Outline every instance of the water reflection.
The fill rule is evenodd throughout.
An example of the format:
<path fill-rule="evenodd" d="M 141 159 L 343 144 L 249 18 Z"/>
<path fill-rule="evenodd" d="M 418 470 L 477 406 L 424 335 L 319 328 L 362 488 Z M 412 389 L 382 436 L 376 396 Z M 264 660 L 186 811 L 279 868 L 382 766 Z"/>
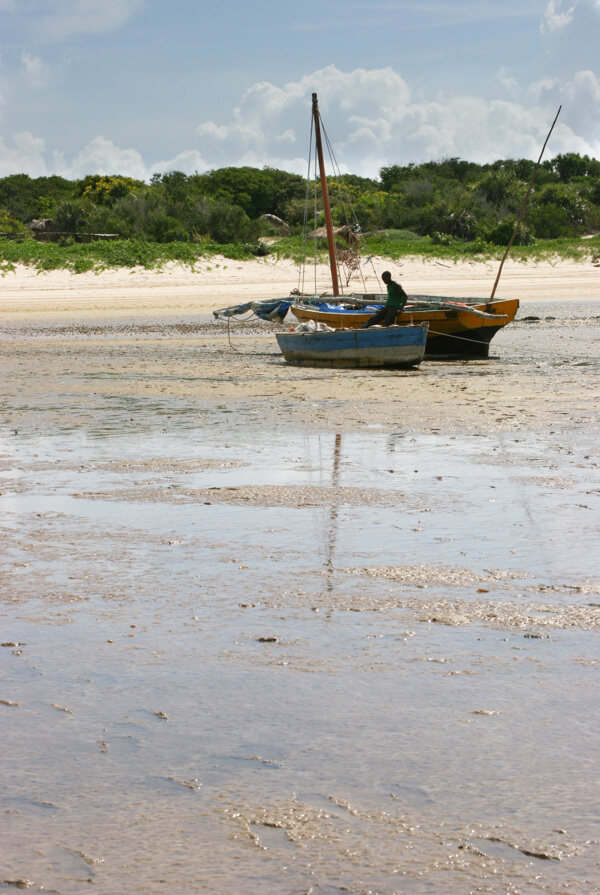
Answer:
<path fill-rule="evenodd" d="M 334 586 L 334 568 L 333 564 L 338 528 L 338 519 L 339 507 L 335 492 L 340 483 L 340 469 L 342 446 L 342 436 L 339 432 L 335 437 L 332 461 L 331 486 L 333 494 L 331 504 L 329 510 L 329 516 L 327 528 L 326 556 L 324 566 L 327 578 L 327 591 L 332 594 Z"/>

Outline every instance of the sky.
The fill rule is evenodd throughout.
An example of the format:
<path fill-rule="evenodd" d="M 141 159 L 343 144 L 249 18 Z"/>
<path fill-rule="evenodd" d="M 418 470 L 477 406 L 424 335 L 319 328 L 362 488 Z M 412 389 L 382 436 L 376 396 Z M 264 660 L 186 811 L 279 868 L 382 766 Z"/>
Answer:
<path fill-rule="evenodd" d="M 301 4 L 275 0 L 11 0 L 0 0 L 0 177 L 22 172 L 34 177 L 55 174 L 74 180 L 89 174 L 121 174 L 149 181 L 151 174 L 177 170 L 190 174 L 232 165 L 269 166 L 306 174 L 312 93 L 317 91 L 322 117 L 341 170 L 376 178 L 382 166 L 457 157 L 482 164 L 502 158 L 537 158 L 559 105 L 563 107 L 544 157 L 572 151 L 600 158 L 600 0 L 333 0 L 306 0 Z"/>

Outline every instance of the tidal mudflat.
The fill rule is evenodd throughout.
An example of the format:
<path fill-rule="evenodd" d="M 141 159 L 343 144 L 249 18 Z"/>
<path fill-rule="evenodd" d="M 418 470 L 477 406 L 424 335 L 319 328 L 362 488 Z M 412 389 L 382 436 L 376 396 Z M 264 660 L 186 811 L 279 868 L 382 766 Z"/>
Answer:
<path fill-rule="evenodd" d="M 0 646 L 3 789 L 0 890 L 121 893 L 448 893 L 589 893 L 600 890 L 598 745 L 600 650 L 600 459 L 600 304 L 589 302 L 528 304 L 519 321 L 495 338 L 490 360 L 426 363 L 416 372 L 305 370 L 285 366 L 268 329 L 223 328 L 192 317 L 154 320 L 151 328 L 134 319 L 13 321 L 3 329 L 0 457 Z"/>

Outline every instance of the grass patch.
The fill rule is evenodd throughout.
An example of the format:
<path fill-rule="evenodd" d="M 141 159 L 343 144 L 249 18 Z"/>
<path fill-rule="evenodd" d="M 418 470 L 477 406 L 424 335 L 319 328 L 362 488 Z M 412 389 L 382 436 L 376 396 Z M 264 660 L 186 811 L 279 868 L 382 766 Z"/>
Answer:
<path fill-rule="evenodd" d="M 64 269 L 77 273 L 89 271 L 99 272 L 111 268 L 142 268 L 159 270 L 169 262 L 178 262 L 194 269 L 198 263 L 208 261 L 216 255 L 239 261 L 254 259 L 261 251 L 256 244 L 234 244 L 224 245 L 206 241 L 193 243 L 187 242 L 158 243 L 141 240 L 117 240 L 67 244 L 43 243 L 30 238 L 18 241 L 0 237 L 0 271 L 2 275 L 14 270 L 19 263 L 41 271 Z M 364 242 L 366 253 L 395 260 L 409 256 L 456 262 L 462 260 L 500 260 L 505 249 L 482 241 L 468 242 L 453 241 L 441 244 L 429 237 L 421 237 L 407 230 L 388 230 L 366 236 Z M 570 238 L 537 241 L 532 246 L 512 246 L 510 255 L 511 259 L 522 262 L 570 260 L 581 262 L 600 257 L 600 235 L 588 239 Z M 301 236 L 280 238 L 266 247 L 270 259 L 290 259 L 297 263 L 312 259 L 314 251 L 311 245 L 307 254 Z M 320 261 L 327 261 L 325 242 L 318 241 L 317 254 Z"/>
<path fill-rule="evenodd" d="M 32 267 L 40 272 L 58 269 L 65 269 L 77 273 L 91 271 L 98 272 L 111 268 L 140 268 L 160 270 L 167 262 L 179 262 L 193 269 L 197 263 L 219 254 L 232 259 L 245 260 L 253 257 L 253 247 L 241 245 L 220 245 L 208 242 L 200 243 L 180 242 L 158 243 L 141 240 L 117 240 L 67 244 L 43 243 L 30 239 L 19 241 L 0 239 L 0 271 L 4 273 L 15 269 L 16 263 Z"/>

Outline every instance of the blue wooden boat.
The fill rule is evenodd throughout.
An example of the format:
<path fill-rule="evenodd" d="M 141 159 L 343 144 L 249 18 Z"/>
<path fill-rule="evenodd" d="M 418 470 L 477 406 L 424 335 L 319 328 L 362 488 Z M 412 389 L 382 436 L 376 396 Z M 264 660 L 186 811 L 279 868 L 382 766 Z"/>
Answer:
<path fill-rule="evenodd" d="M 408 368 L 418 366 L 424 357 L 428 326 L 406 326 L 374 327 L 366 329 L 345 329 L 339 330 L 277 333 L 276 338 L 286 361 L 291 364 L 303 366 L 380 368 Z"/>

